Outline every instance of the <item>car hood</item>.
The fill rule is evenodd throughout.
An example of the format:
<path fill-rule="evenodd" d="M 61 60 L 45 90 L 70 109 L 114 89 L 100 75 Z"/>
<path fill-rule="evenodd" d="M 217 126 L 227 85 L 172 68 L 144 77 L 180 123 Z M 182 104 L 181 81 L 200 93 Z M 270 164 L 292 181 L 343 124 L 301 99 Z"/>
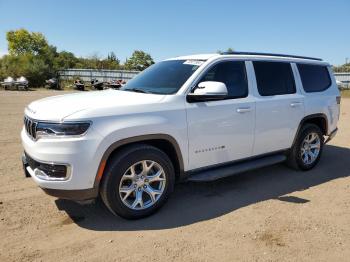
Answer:
<path fill-rule="evenodd" d="M 104 91 L 93 91 L 81 93 L 77 93 L 55 96 L 42 99 L 33 102 L 26 107 L 25 113 L 28 117 L 39 120 L 60 121 L 73 114 L 83 110 L 101 108 L 110 108 L 140 105 L 147 104 L 151 104 L 159 102 L 165 97 L 164 95 L 139 93 L 126 91 L 114 90 L 106 90 Z"/>

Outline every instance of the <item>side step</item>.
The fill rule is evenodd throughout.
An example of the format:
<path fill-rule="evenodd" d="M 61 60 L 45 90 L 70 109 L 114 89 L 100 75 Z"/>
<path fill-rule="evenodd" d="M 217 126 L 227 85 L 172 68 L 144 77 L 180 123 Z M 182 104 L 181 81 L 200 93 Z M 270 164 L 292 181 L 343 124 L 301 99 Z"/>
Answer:
<path fill-rule="evenodd" d="M 255 169 L 275 164 L 282 162 L 286 160 L 286 156 L 282 154 L 267 156 L 252 160 L 248 160 L 244 162 L 232 164 L 227 166 L 209 169 L 191 174 L 188 178 L 187 181 L 199 182 L 203 182 L 214 181 L 222 178 L 227 177 L 244 172 Z"/>

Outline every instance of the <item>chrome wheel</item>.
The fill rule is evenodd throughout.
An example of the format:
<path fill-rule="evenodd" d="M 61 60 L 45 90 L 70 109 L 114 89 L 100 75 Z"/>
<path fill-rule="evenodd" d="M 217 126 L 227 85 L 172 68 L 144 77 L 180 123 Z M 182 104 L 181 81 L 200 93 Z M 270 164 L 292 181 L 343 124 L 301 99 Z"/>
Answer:
<path fill-rule="evenodd" d="M 313 163 L 317 158 L 319 156 L 321 144 L 321 140 L 318 134 L 314 132 L 310 133 L 306 136 L 301 144 L 301 158 L 304 164 L 309 165 Z"/>
<path fill-rule="evenodd" d="M 136 210 L 140 210 L 148 208 L 155 204 L 159 200 L 163 193 L 165 189 L 166 181 L 166 177 L 163 168 L 157 162 L 150 160 L 145 160 L 135 163 L 129 167 L 122 177 L 119 186 L 119 192 L 120 198 L 125 206 L 131 209 Z"/>

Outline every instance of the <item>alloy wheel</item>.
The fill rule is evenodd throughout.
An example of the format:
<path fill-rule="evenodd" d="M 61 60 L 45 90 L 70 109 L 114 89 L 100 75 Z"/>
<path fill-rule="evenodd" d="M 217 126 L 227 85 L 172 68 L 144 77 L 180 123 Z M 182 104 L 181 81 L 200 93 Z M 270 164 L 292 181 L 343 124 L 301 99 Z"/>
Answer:
<path fill-rule="evenodd" d="M 301 152 L 301 158 L 304 164 L 309 165 L 313 163 L 317 158 L 320 152 L 321 142 L 321 140 L 318 134 L 314 132 L 307 134 L 307 136 L 306 136 L 301 144 L 301 149 L 300 154 Z"/>
<path fill-rule="evenodd" d="M 138 162 L 137 162 L 130 166 L 123 175 L 120 181 L 119 188 L 119 192 L 120 198 L 125 206 L 131 209 L 136 210 L 142 210 L 150 207 L 154 205 L 160 198 L 164 192 L 166 184 L 166 178 L 165 173 L 163 169 L 160 164 L 154 161 L 150 160 L 143 160 Z"/>

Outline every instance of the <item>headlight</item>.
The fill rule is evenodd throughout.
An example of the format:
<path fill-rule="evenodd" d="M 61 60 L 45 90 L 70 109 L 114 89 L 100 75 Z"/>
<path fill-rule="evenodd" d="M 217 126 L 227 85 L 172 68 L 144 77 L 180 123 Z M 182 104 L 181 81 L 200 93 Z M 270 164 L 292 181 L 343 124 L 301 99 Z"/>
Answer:
<path fill-rule="evenodd" d="M 87 131 L 91 124 L 90 122 L 76 122 L 58 123 L 42 122 L 38 122 L 37 126 L 36 127 L 36 136 L 37 138 L 49 136 L 55 137 L 66 136 L 78 136 L 82 135 Z"/>

